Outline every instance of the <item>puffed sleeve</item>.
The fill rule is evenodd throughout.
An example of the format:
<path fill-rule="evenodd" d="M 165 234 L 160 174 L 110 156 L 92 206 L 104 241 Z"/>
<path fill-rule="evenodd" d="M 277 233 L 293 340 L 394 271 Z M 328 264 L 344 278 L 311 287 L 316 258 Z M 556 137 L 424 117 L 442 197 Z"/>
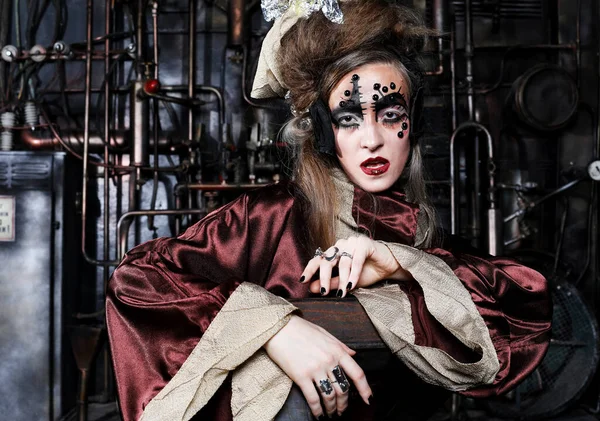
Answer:
<path fill-rule="evenodd" d="M 244 281 L 256 284 L 284 297 L 294 292 L 285 289 L 285 285 L 297 285 L 296 278 L 301 271 L 305 256 L 294 247 L 295 225 L 289 221 L 295 218 L 294 201 L 284 187 L 273 187 L 243 196 L 207 216 L 177 238 L 162 238 L 145 243 L 130 250 L 111 277 L 107 290 L 106 311 L 107 324 L 121 411 L 125 421 L 138 420 L 144 408 L 165 386 L 181 367 L 230 296 Z"/>
<path fill-rule="evenodd" d="M 459 251 L 436 248 L 425 250 L 429 254 L 437 256 L 446 263 L 469 292 L 474 304 L 486 323 L 500 363 L 500 368 L 492 384 L 463 392 L 465 396 L 484 397 L 505 393 L 514 387 L 533 371 L 543 358 L 548 348 L 551 334 L 552 305 L 546 279 L 538 272 L 525 266 L 510 258 L 466 254 Z"/>

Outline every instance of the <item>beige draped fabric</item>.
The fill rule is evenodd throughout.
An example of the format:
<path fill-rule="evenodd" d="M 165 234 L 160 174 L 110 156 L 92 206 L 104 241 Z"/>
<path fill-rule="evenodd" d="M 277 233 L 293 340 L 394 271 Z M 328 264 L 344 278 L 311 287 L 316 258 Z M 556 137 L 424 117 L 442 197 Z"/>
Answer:
<path fill-rule="evenodd" d="M 295 308 L 286 301 L 253 284 L 243 282 L 230 297 L 179 371 L 145 409 L 140 421 L 187 421 L 205 405 L 224 380 L 229 371 L 234 371 L 232 378 L 232 411 L 234 421 L 271 421 L 282 407 L 293 383 L 268 357 L 261 347 L 286 324 Z M 492 382 L 499 368 L 499 362 L 486 325 L 472 301 L 468 292 L 449 267 L 440 259 L 415 248 L 393 243 L 384 243 L 400 263 L 422 287 L 428 311 L 449 331 L 465 344 L 481 353 L 481 359 L 474 363 L 461 363 L 439 349 L 416 345 L 409 300 L 397 285 L 379 284 L 373 288 L 357 289 L 354 293 L 381 336 L 392 352 L 425 381 L 456 391 Z M 341 171 L 335 171 L 333 176 L 341 206 L 336 229 L 337 239 L 359 234 L 351 213 L 354 188 Z"/>

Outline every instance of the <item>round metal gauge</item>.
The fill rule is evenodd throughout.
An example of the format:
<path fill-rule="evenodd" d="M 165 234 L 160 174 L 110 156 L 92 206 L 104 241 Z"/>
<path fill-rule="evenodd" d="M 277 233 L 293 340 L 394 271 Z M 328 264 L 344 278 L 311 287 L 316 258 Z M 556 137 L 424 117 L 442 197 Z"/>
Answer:
<path fill-rule="evenodd" d="M 591 179 L 595 181 L 600 181 L 600 160 L 593 160 L 588 166 L 588 173 Z"/>

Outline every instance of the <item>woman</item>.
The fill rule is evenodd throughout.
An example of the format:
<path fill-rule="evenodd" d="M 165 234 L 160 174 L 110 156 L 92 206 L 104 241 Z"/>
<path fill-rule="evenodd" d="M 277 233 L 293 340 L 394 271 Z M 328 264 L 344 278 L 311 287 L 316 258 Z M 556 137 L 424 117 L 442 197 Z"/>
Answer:
<path fill-rule="evenodd" d="M 342 2 L 343 23 L 332 22 L 319 11 L 300 18 L 292 7 L 276 21 L 264 43 L 252 95 L 259 97 L 288 94 L 296 115 L 285 128 L 284 137 L 299 149 L 295 180 L 255 190 L 207 216 L 176 239 L 158 239 L 132 249 L 112 276 L 107 297 L 107 321 L 122 413 L 125 420 L 196 419 L 225 420 L 300 419 L 303 410 L 317 418 L 341 414 L 355 420 L 426 419 L 451 389 L 473 397 L 505 392 L 532 371 L 547 350 L 550 330 L 550 307 L 545 281 L 541 275 L 508 259 L 467 255 L 439 244 L 434 214 L 425 194 L 417 132 L 422 80 L 417 58 L 428 31 L 408 9 L 378 0 L 350 0 Z M 314 294 L 355 295 L 395 357 L 380 371 L 366 375 L 355 359 L 355 352 L 321 328 L 301 318 L 284 298 L 302 298 Z M 425 393 L 432 403 L 426 409 L 415 405 Z M 334 22 L 340 11 L 334 8 L 325 10 Z"/>

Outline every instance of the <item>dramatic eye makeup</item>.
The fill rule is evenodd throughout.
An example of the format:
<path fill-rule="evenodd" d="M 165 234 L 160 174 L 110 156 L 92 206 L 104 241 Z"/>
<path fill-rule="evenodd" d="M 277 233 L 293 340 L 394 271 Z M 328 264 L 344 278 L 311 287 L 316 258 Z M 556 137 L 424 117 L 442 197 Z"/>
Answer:
<path fill-rule="evenodd" d="M 343 94 L 344 94 L 343 99 L 339 102 L 338 106 L 332 110 L 332 119 L 335 126 L 341 128 L 351 128 L 356 127 L 363 121 L 365 109 L 363 106 L 364 102 L 361 102 L 361 96 L 359 82 L 360 76 L 354 73 L 351 78 L 352 89 L 346 89 Z"/>
<path fill-rule="evenodd" d="M 395 92 L 396 86 L 395 82 L 391 82 L 389 88 L 378 83 L 373 84 L 373 89 L 378 92 L 372 96 L 372 108 L 375 113 L 375 117 L 376 121 L 382 120 L 383 124 L 393 124 L 402 121 L 407 119 L 408 115 L 407 116 L 408 105 L 405 97 L 401 92 L 400 88 Z M 408 126 L 405 120 L 402 127 L 405 131 L 408 127 Z M 392 92 L 388 93 L 391 89 Z"/>

